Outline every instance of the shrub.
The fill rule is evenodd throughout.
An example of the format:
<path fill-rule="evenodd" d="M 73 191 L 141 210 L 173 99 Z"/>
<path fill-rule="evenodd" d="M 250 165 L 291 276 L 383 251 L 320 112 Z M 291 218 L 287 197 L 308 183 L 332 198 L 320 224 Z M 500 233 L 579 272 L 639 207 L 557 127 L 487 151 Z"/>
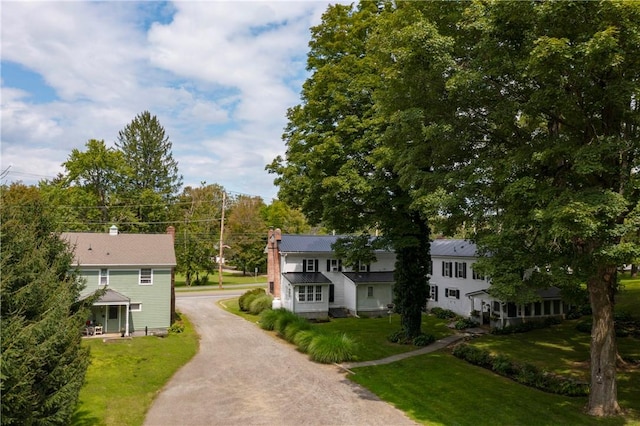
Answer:
<path fill-rule="evenodd" d="M 406 335 L 406 334 L 403 330 L 399 330 L 395 332 L 394 332 L 387 337 L 388 340 L 393 343 L 404 344 L 413 344 L 412 339 L 409 339 Z"/>
<path fill-rule="evenodd" d="M 491 328 L 491 334 L 500 335 L 504 335 L 518 333 L 522 333 L 530 331 L 536 329 L 547 328 L 553 325 L 561 324 L 562 320 L 560 317 L 545 317 L 547 318 L 536 320 L 530 320 L 526 322 L 519 323 L 515 325 L 511 326 L 506 326 L 502 328 Z"/>
<path fill-rule="evenodd" d="M 590 321 L 581 321 L 576 324 L 575 329 L 580 332 L 586 333 L 590 333 L 592 328 L 592 322 Z"/>
<path fill-rule="evenodd" d="M 337 363 L 347 361 L 352 359 L 355 345 L 354 341 L 345 334 L 316 334 L 312 339 L 308 347 L 308 352 L 311 360 L 322 363 Z"/>
<path fill-rule="evenodd" d="M 249 305 L 249 312 L 254 315 L 258 315 L 265 310 L 271 309 L 272 303 L 272 296 L 266 294 L 263 294 L 255 296 Z"/>
<path fill-rule="evenodd" d="M 458 330 L 462 330 L 475 327 L 477 326 L 477 323 L 469 318 L 460 318 L 455 324 L 455 329 Z"/>
<path fill-rule="evenodd" d="M 270 309 L 261 312 L 260 317 L 259 324 L 262 329 L 271 331 L 274 330 L 276 321 L 280 314 L 281 309 L 274 310 Z"/>
<path fill-rule="evenodd" d="M 279 312 L 276 319 L 274 326 L 274 330 L 278 332 L 279 335 L 284 337 L 285 330 L 288 324 L 295 321 L 299 318 L 296 314 L 283 308 L 276 310 Z"/>
<path fill-rule="evenodd" d="M 251 290 L 247 291 L 242 295 L 240 297 L 238 301 L 240 309 L 243 311 L 248 312 L 250 308 L 250 304 L 253 299 L 257 296 L 264 294 L 267 294 L 263 288 L 256 288 Z"/>
<path fill-rule="evenodd" d="M 171 333 L 173 333 L 178 334 L 183 332 L 185 327 L 183 322 L 181 321 L 176 321 L 169 327 L 168 331 Z"/>
<path fill-rule="evenodd" d="M 310 329 L 306 330 L 300 330 L 294 335 L 293 342 L 298 348 L 301 352 L 306 353 L 308 352 L 308 348 L 310 344 L 313 339 L 318 333 Z"/>
<path fill-rule="evenodd" d="M 431 313 L 435 316 L 440 319 L 451 319 L 456 317 L 457 316 L 453 311 L 446 309 L 444 309 L 439 307 L 435 307 L 431 309 Z"/>
<path fill-rule="evenodd" d="M 435 341 L 435 337 L 433 335 L 429 334 L 420 334 L 420 335 L 414 338 L 413 341 L 413 345 L 421 347 L 426 346 L 434 342 Z"/>
<path fill-rule="evenodd" d="M 298 316 L 296 319 L 290 322 L 286 325 L 284 331 L 283 336 L 288 342 L 294 343 L 294 340 L 297 333 L 304 330 L 308 330 L 311 328 L 311 324 L 305 319 Z"/>

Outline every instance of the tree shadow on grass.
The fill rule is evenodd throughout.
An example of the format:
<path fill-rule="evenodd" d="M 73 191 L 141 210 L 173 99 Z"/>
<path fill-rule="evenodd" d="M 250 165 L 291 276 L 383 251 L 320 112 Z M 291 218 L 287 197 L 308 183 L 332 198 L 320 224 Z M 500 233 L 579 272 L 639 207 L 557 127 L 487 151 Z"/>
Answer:
<path fill-rule="evenodd" d="M 76 410 L 71 419 L 71 426 L 91 426 L 95 425 L 100 424 L 100 419 L 91 415 L 91 412 L 87 410 Z"/>

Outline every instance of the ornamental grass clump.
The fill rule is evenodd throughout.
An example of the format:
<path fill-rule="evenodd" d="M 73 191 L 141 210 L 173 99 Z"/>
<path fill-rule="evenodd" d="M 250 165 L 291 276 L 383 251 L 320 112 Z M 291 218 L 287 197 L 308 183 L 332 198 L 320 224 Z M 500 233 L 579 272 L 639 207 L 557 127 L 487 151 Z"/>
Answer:
<path fill-rule="evenodd" d="M 305 319 L 297 316 L 297 319 L 290 322 L 286 325 L 283 336 L 289 343 L 294 343 L 295 337 L 300 331 L 308 330 L 311 328 L 311 324 Z"/>
<path fill-rule="evenodd" d="M 249 312 L 254 315 L 258 315 L 267 309 L 271 309 L 272 305 L 272 296 L 265 294 L 261 294 L 263 295 L 258 295 L 253 299 L 249 305 Z"/>
<path fill-rule="evenodd" d="M 251 302 L 259 296 L 267 294 L 263 288 L 256 288 L 251 290 L 247 291 L 239 297 L 238 302 L 240 309 L 245 312 L 249 312 Z"/>
<path fill-rule="evenodd" d="M 345 334 L 316 334 L 308 346 L 308 352 L 310 359 L 316 362 L 328 364 L 329 363 L 337 363 L 352 360 L 355 346 L 355 342 Z"/>
<path fill-rule="evenodd" d="M 308 348 L 310 344 L 313 339 L 318 333 L 313 330 L 309 329 L 307 330 L 299 330 L 295 335 L 293 339 L 293 343 L 297 346 L 298 350 L 303 353 L 308 353 Z"/>
<path fill-rule="evenodd" d="M 260 315 L 259 325 L 262 329 L 266 330 L 271 331 L 275 329 L 275 324 L 280 314 L 281 309 L 273 310 L 271 309 L 263 311 Z"/>
<path fill-rule="evenodd" d="M 294 313 L 285 309 L 280 309 L 274 325 L 274 330 L 277 331 L 280 336 L 284 337 L 286 328 L 288 324 L 292 322 L 297 321 L 299 317 Z"/>

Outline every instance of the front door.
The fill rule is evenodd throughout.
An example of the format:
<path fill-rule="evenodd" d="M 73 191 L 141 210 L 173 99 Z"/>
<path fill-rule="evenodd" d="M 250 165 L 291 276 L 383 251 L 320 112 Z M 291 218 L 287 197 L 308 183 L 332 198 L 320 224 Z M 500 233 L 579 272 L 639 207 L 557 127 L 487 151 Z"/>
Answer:
<path fill-rule="evenodd" d="M 106 306 L 107 313 L 106 326 L 104 331 L 110 333 L 115 333 L 120 332 L 121 327 L 121 320 L 120 322 L 121 314 L 121 306 L 117 305 L 113 305 L 109 306 Z"/>

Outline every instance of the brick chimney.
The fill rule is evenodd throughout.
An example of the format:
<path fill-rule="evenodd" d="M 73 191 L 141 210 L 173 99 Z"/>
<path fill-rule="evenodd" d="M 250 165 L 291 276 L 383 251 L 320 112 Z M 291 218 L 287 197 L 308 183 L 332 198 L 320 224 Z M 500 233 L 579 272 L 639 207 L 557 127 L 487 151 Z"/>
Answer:
<path fill-rule="evenodd" d="M 168 228 L 167 226 L 166 233 L 170 235 L 171 235 L 175 243 L 175 227 L 171 226 L 169 226 Z"/>
<path fill-rule="evenodd" d="M 281 298 L 281 285 L 280 281 L 281 269 L 281 258 L 279 250 L 279 243 L 282 239 L 281 230 L 270 228 L 268 233 L 267 250 L 267 269 L 268 291 L 273 297 Z"/>

